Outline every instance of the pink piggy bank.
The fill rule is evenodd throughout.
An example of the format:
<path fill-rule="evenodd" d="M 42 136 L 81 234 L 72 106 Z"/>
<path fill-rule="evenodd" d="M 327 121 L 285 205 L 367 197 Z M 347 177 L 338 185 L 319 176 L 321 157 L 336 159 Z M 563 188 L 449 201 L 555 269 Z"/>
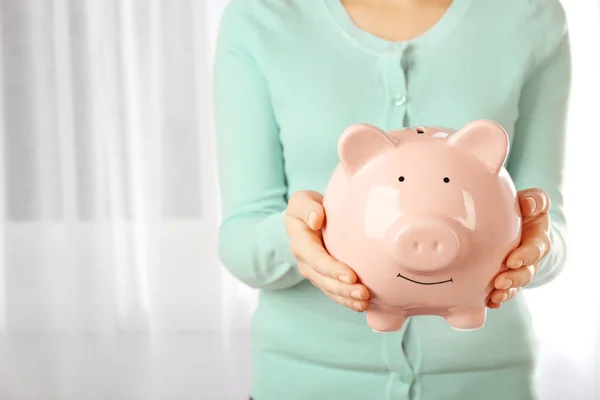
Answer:
<path fill-rule="evenodd" d="M 509 253 L 519 245 L 521 237 L 521 215 L 515 186 L 504 166 L 509 146 L 507 132 L 499 125 L 487 119 L 470 123 L 458 131 L 443 128 L 425 127 L 386 133 L 371 125 L 353 125 L 343 133 L 338 144 L 340 163 L 333 173 L 323 199 L 326 219 L 323 231 L 324 244 L 331 256 L 351 267 L 371 294 L 371 306 L 366 315 L 368 325 L 375 332 L 399 331 L 410 315 L 439 315 L 456 330 L 474 330 L 484 326 L 487 313 L 486 305 L 497 274 L 507 269 L 504 262 Z"/>

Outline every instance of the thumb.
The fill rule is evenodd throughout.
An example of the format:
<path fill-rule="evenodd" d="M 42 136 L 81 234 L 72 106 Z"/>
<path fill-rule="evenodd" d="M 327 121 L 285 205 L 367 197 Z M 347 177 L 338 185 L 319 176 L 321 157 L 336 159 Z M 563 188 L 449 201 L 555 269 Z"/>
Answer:
<path fill-rule="evenodd" d="M 529 219 L 548 212 L 551 204 L 549 196 L 543 190 L 535 188 L 527 189 L 519 192 L 519 200 L 521 212 L 524 217 Z"/>
<path fill-rule="evenodd" d="M 517 248 L 507 257 L 506 264 L 509 268 L 518 268 L 522 266 L 527 266 L 534 265 L 540 261 L 548 252 L 551 246 L 549 238 L 542 228 L 535 228 L 527 232 L 519 247 Z"/>
<path fill-rule="evenodd" d="M 323 197 L 320 193 L 313 191 L 300 191 L 293 194 L 290 198 L 288 204 L 287 215 L 302 221 L 313 230 L 320 230 L 324 222 L 325 214 L 322 204 Z"/>

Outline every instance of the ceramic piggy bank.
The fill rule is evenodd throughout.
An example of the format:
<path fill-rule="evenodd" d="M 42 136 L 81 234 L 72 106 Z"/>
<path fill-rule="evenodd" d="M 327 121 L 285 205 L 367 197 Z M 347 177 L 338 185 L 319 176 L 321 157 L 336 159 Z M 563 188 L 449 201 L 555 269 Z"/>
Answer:
<path fill-rule="evenodd" d="M 353 125 L 343 133 L 338 144 L 339 164 L 332 175 L 323 199 L 326 219 L 323 231 L 324 244 L 331 256 L 351 267 L 371 294 L 371 306 L 366 315 L 368 326 L 379 333 L 399 330 L 408 317 L 418 315 L 436 315 L 444 318 L 449 325 L 458 330 L 473 330 L 483 327 L 486 319 L 486 306 L 496 275 L 506 269 L 504 262 L 509 253 L 519 245 L 521 237 L 521 215 L 515 187 L 504 166 L 508 151 L 508 135 L 501 126 L 489 120 L 473 121 L 458 131 L 443 128 L 423 127 L 386 133 L 371 125 Z"/>

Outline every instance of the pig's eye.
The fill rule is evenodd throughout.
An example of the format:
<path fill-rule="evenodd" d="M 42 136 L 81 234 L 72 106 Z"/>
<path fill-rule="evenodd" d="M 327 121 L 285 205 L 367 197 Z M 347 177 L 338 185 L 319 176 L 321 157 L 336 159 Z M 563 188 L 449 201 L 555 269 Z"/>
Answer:
<path fill-rule="evenodd" d="M 399 179 L 400 182 L 403 182 L 405 180 L 404 176 L 400 176 Z"/>
<path fill-rule="evenodd" d="M 449 183 L 450 179 L 448 177 L 444 177 L 444 179 L 443 179 L 445 183 Z"/>

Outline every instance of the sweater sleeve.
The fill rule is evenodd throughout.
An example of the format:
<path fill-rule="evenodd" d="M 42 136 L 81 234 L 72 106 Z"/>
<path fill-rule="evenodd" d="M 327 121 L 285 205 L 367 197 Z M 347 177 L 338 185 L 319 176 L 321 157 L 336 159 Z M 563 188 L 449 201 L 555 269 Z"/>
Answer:
<path fill-rule="evenodd" d="M 219 231 L 218 251 L 221 262 L 237 279 L 249 286 L 263 290 L 274 290 L 292 287 L 304 279 L 298 271 L 296 259 L 291 252 L 290 245 L 284 226 L 284 213 L 287 206 L 287 189 L 284 171 L 284 163 L 278 127 L 271 104 L 268 86 L 252 49 L 253 25 L 252 6 L 257 3 L 251 0 L 234 0 L 226 7 L 221 21 L 215 57 L 213 80 L 213 95 L 222 220 Z"/>
<path fill-rule="evenodd" d="M 513 179 L 518 190 L 537 187 L 547 191 L 551 201 L 550 217 L 551 221 L 550 237 L 551 241 L 551 251 L 542 261 L 538 272 L 528 286 L 531 288 L 540 286 L 554 280 L 561 272 L 567 260 L 568 240 L 566 219 L 564 213 L 563 186 L 566 145 L 566 124 L 571 84 L 571 58 L 569 37 L 564 16 L 561 17 L 561 24 L 554 24 L 553 34 L 546 38 L 545 42 L 549 50 L 543 54 L 536 66 L 525 82 L 522 90 L 519 113 L 507 168 Z"/>

